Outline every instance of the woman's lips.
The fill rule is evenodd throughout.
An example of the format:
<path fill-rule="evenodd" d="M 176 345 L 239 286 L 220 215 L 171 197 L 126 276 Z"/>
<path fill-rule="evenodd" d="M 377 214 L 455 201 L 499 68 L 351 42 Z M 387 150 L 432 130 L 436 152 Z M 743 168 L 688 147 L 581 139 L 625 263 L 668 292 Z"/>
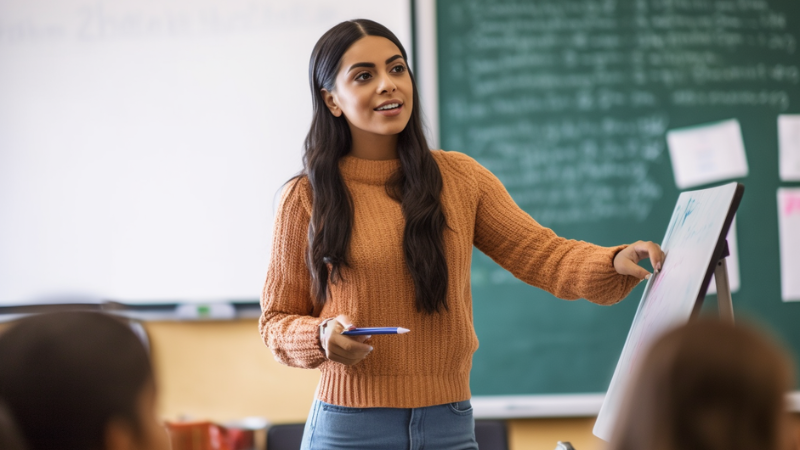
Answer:
<path fill-rule="evenodd" d="M 396 108 L 384 110 L 380 110 L 376 109 L 376 112 L 388 117 L 399 115 L 402 112 L 404 104 L 400 104 L 400 106 Z"/>

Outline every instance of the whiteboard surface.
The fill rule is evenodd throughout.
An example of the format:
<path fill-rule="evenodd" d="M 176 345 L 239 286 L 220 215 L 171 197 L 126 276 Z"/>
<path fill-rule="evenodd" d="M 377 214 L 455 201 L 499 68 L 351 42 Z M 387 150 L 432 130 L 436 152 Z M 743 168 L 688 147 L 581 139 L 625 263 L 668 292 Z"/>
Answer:
<path fill-rule="evenodd" d="M 301 169 L 302 143 L 311 122 L 311 101 L 308 83 L 308 62 L 314 43 L 328 28 L 344 20 L 364 17 L 386 24 L 411 51 L 411 8 L 407 2 L 235 0 L 231 1 L 149 0 L 96 1 L 86 0 L 0 0 L 0 222 L 0 305 L 19 305 L 67 295 L 135 303 L 258 300 L 266 271 L 274 213 L 281 185 Z"/>
<path fill-rule="evenodd" d="M 662 269 L 648 280 L 623 349 L 594 427 L 594 434 L 607 442 L 611 437 L 615 421 L 621 409 L 627 387 L 632 381 L 638 362 L 643 359 L 653 341 L 671 328 L 687 322 L 694 308 L 704 280 L 709 268 L 737 189 L 737 183 L 730 183 L 722 186 L 680 194 L 661 245 L 666 254 Z"/>

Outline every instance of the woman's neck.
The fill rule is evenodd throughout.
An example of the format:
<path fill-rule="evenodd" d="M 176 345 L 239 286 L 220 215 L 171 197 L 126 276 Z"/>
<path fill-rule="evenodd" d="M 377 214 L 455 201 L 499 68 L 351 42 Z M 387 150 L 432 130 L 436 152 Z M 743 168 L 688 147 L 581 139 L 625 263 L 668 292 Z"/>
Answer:
<path fill-rule="evenodd" d="M 398 135 L 391 135 L 387 136 L 372 134 L 352 133 L 352 143 L 350 155 L 358 158 L 372 160 L 389 160 L 398 158 L 397 151 L 397 147 Z"/>

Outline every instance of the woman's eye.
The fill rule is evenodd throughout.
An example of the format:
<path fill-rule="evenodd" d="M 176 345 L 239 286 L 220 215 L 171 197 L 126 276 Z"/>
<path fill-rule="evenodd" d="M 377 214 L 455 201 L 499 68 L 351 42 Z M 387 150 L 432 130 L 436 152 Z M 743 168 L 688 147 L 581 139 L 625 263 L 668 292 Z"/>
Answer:
<path fill-rule="evenodd" d="M 358 74 L 355 78 L 355 80 L 359 81 L 363 81 L 369 79 L 371 75 L 367 72 L 365 72 Z"/>
<path fill-rule="evenodd" d="M 395 73 L 403 72 L 406 70 L 404 65 L 399 65 L 392 68 L 392 72 L 397 72 Z"/>

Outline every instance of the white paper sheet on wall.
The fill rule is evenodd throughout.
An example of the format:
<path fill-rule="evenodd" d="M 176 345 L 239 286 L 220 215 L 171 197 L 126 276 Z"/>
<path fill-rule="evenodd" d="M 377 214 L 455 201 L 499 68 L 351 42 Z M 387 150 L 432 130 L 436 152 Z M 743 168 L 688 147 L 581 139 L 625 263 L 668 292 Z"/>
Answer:
<path fill-rule="evenodd" d="M 727 241 L 730 255 L 726 259 L 726 263 L 728 275 L 729 288 L 731 293 L 739 292 L 740 287 L 740 277 L 738 255 L 738 247 L 736 229 L 736 219 L 735 216 L 727 236 Z M 715 294 L 717 293 L 715 276 L 712 275 L 712 277 L 706 294 Z"/>
<path fill-rule="evenodd" d="M 800 260 L 798 256 L 800 252 L 800 188 L 779 188 L 777 193 L 778 199 L 779 230 L 780 246 L 781 278 L 781 289 L 783 301 L 800 301 Z"/>
<path fill-rule="evenodd" d="M 679 189 L 684 189 L 733 178 L 743 177 L 748 174 L 748 166 L 740 126 L 738 120 L 732 119 L 726 121 L 686 128 L 672 130 L 667 133 L 667 140 L 676 184 Z"/>
<path fill-rule="evenodd" d="M 778 115 L 778 122 L 779 148 L 779 171 L 781 180 L 786 181 L 800 181 L 800 115 Z"/>

